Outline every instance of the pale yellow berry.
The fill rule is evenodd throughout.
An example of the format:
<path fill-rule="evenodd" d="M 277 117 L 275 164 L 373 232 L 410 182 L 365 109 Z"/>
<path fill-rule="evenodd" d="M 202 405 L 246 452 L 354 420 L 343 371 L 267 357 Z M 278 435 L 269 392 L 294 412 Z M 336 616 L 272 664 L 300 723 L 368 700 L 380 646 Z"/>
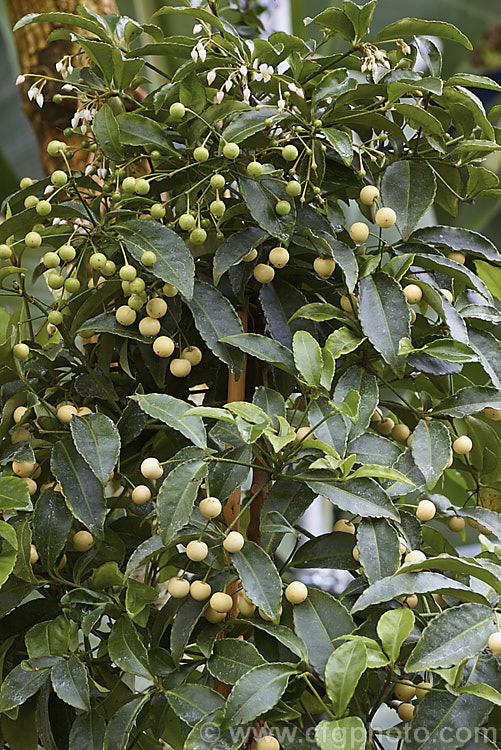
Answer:
<path fill-rule="evenodd" d="M 452 447 L 454 452 L 459 455 L 465 455 L 469 453 L 473 448 L 473 444 L 471 440 L 468 436 L 464 435 L 459 437 L 453 442 Z"/>
<path fill-rule="evenodd" d="M 250 617 L 254 614 L 256 607 L 246 595 L 243 592 L 238 599 L 238 609 L 241 614 L 245 617 Z"/>
<path fill-rule="evenodd" d="M 306 585 L 300 581 L 293 581 L 286 587 L 285 592 L 285 596 L 288 601 L 293 604 L 299 604 L 305 601 L 308 595 L 308 589 Z"/>
<path fill-rule="evenodd" d="M 120 325 L 129 326 L 135 322 L 137 315 L 136 311 L 131 308 L 127 305 L 122 305 L 117 309 L 115 313 L 115 317 L 117 321 Z"/>
<path fill-rule="evenodd" d="M 274 279 L 275 273 L 274 269 L 270 266 L 263 263 L 258 263 L 254 269 L 253 273 L 254 277 L 259 283 L 264 284 L 270 283 Z"/>
<path fill-rule="evenodd" d="M 271 622 L 273 620 L 269 616 L 260 609 L 258 609 L 258 613 L 261 619 L 262 619 L 267 622 Z M 282 614 L 283 610 L 282 606 L 281 608 L 280 606 L 280 615 Z"/>
<path fill-rule="evenodd" d="M 189 542 L 186 548 L 186 554 L 189 559 L 195 562 L 198 562 L 203 560 L 207 557 L 208 553 L 208 547 L 206 543 L 202 541 L 193 540 Z"/>
<path fill-rule="evenodd" d="M 207 621 L 212 624 L 216 624 L 221 622 L 225 620 L 227 614 L 218 612 L 210 606 L 204 611 L 204 616 Z"/>
<path fill-rule="evenodd" d="M 456 262 L 462 265 L 464 265 L 466 259 L 464 254 L 460 252 L 453 251 L 447 255 L 447 258 Z"/>
<path fill-rule="evenodd" d="M 488 646 L 494 655 L 501 657 L 501 632 L 497 632 L 490 635 L 488 642 Z"/>
<path fill-rule="evenodd" d="M 415 284 L 407 284 L 403 289 L 403 291 L 409 304 L 416 304 L 420 302 L 422 298 L 422 291 L 420 287 Z"/>
<path fill-rule="evenodd" d="M 163 474 L 163 469 L 156 457 L 148 457 L 143 460 L 140 467 L 141 474 L 148 479 L 159 479 Z"/>
<path fill-rule="evenodd" d="M 501 409 L 498 409 L 490 407 L 486 407 L 483 411 L 484 416 L 489 419 L 493 421 L 501 421 Z"/>
<path fill-rule="evenodd" d="M 77 412 L 77 416 L 82 417 L 93 413 L 91 409 L 88 407 L 83 406 L 85 407 L 82 407 L 78 408 Z"/>
<path fill-rule="evenodd" d="M 22 421 L 24 416 L 28 410 L 29 409 L 25 406 L 19 406 L 14 410 L 13 414 L 13 418 L 14 422 L 18 424 Z"/>
<path fill-rule="evenodd" d="M 396 222 L 396 214 L 394 210 L 388 207 L 384 207 L 379 209 L 376 213 L 375 218 L 375 222 L 379 227 L 384 228 L 389 228 L 393 226 Z"/>
<path fill-rule="evenodd" d="M 407 722 L 412 720 L 414 716 L 415 712 L 415 706 L 410 703 L 402 703 L 399 707 L 397 712 L 399 717 L 403 722 Z"/>
<path fill-rule="evenodd" d="M 228 594 L 220 591 L 213 594 L 210 599 L 210 606 L 217 612 L 222 613 L 226 613 L 231 610 L 233 605 L 233 601 L 232 597 Z"/>
<path fill-rule="evenodd" d="M 199 510 L 202 516 L 206 518 L 215 518 L 219 516 L 222 510 L 222 505 L 219 499 L 215 497 L 207 497 L 202 500 L 199 505 Z"/>
<path fill-rule="evenodd" d="M 343 310 L 348 313 L 352 314 L 357 311 L 358 304 L 358 300 L 355 294 L 349 295 L 343 294 L 340 298 L 340 305 Z"/>
<path fill-rule="evenodd" d="M 138 485 L 132 490 L 131 497 L 133 502 L 137 505 L 143 505 L 147 503 L 151 498 L 151 490 L 145 485 Z"/>
<path fill-rule="evenodd" d="M 424 522 L 431 520 L 435 517 L 436 513 L 436 508 L 435 504 L 431 501 L 425 499 L 420 501 L 417 507 L 416 511 L 416 515 L 418 519 Z"/>
<path fill-rule="evenodd" d="M 395 426 L 393 419 L 386 417 L 379 422 L 376 427 L 377 431 L 382 435 L 386 436 L 391 435 L 393 430 Z"/>
<path fill-rule="evenodd" d="M 422 562 L 422 561 L 426 560 L 426 555 L 420 550 L 411 550 L 405 557 L 404 559 L 406 563 Z"/>
<path fill-rule="evenodd" d="M 30 564 L 33 565 L 39 560 L 39 555 L 36 546 L 32 543 L 30 546 Z"/>
<path fill-rule="evenodd" d="M 372 414 L 370 420 L 372 422 L 378 422 L 382 421 L 382 414 L 381 412 L 377 407 L 374 412 Z"/>
<path fill-rule="evenodd" d="M 313 263 L 313 267 L 318 276 L 323 279 L 327 279 L 331 277 L 335 269 L 336 265 L 334 259 L 318 256 Z"/>
<path fill-rule="evenodd" d="M 257 257 L 258 253 L 256 249 L 254 247 L 248 254 L 244 256 L 243 261 L 246 262 L 250 262 L 254 261 Z"/>
<path fill-rule="evenodd" d="M 175 358 L 170 361 L 169 366 L 170 371 L 173 376 L 178 378 L 182 378 L 186 377 L 190 374 L 192 367 L 191 363 L 188 359 Z"/>
<path fill-rule="evenodd" d="M 32 475 L 37 465 L 36 463 L 24 462 L 19 462 L 15 460 L 12 463 L 12 467 L 13 473 L 20 477 L 28 477 Z"/>
<path fill-rule="evenodd" d="M 349 234 L 352 240 L 356 243 L 362 243 L 366 241 L 369 235 L 369 226 L 364 222 L 355 222 L 350 226 L 349 230 Z"/>
<path fill-rule="evenodd" d="M 176 598 L 185 598 L 189 594 L 190 588 L 190 583 L 185 579 L 175 577 L 170 579 L 168 583 L 167 590 L 171 597 Z"/>
<path fill-rule="evenodd" d="M 394 691 L 394 695 L 397 700 L 404 702 L 409 702 L 415 697 L 416 693 L 416 687 L 410 680 L 406 680 L 401 683 L 395 684 Z"/>
<path fill-rule="evenodd" d="M 206 582 L 195 580 L 190 583 L 190 596 L 194 599 L 198 601 L 204 601 L 208 599 L 211 594 L 211 586 Z"/>
<path fill-rule="evenodd" d="M 275 247 L 270 251 L 269 256 L 269 263 L 270 263 L 277 268 L 283 268 L 289 261 L 290 257 L 289 253 L 286 248 L 280 247 Z"/>
<path fill-rule="evenodd" d="M 359 197 L 360 201 L 365 205 L 371 205 L 377 202 L 378 198 L 379 200 L 380 193 L 377 187 L 370 185 L 366 185 L 361 189 Z"/>
<path fill-rule="evenodd" d="M 202 358 L 202 353 L 200 349 L 196 346 L 188 346 L 183 349 L 181 353 L 181 359 L 185 359 L 189 361 L 192 366 L 196 366 L 201 362 Z"/>
<path fill-rule="evenodd" d="M 393 429 L 391 434 L 394 439 L 402 442 L 406 441 L 410 434 L 410 429 L 405 423 L 400 423 L 395 425 Z"/>
<path fill-rule="evenodd" d="M 94 543 L 94 539 L 93 535 L 89 532 L 85 530 L 81 530 L 76 533 L 73 538 L 73 545 L 75 549 L 80 552 L 86 552 L 92 547 Z"/>
<path fill-rule="evenodd" d="M 244 547 L 245 540 L 242 534 L 236 531 L 231 531 L 226 537 L 223 542 L 223 546 L 225 550 L 229 553 L 233 554 L 238 552 Z"/>
<path fill-rule="evenodd" d="M 20 442 L 28 441 L 30 437 L 30 434 L 29 430 L 22 428 L 16 428 L 11 435 L 10 439 L 12 444 L 16 444 Z"/>
<path fill-rule="evenodd" d="M 448 519 L 447 524 L 448 528 L 452 531 L 460 533 L 464 530 L 465 526 L 465 520 L 458 516 L 453 516 Z"/>
<path fill-rule="evenodd" d="M 422 682 L 417 685 L 416 690 L 416 697 L 418 702 L 422 701 L 424 697 L 428 694 L 433 687 L 433 684 L 429 682 Z"/>
<path fill-rule="evenodd" d="M 166 315 L 168 307 L 166 301 L 159 297 L 157 297 L 149 300 L 146 306 L 146 312 L 149 317 L 157 319 L 164 317 Z"/>
<path fill-rule="evenodd" d="M 339 519 L 334 523 L 333 531 L 338 532 L 353 534 L 354 535 L 356 531 L 354 524 L 346 519 Z"/>
<path fill-rule="evenodd" d="M 304 426 L 297 429 L 294 440 L 295 444 L 302 442 L 306 439 L 314 439 L 315 437 L 313 432 L 311 428 L 306 426 Z"/>
<path fill-rule="evenodd" d="M 400 556 L 404 555 L 407 551 L 408 547 L 406 541 L 401 537 L 399 537 L 399 550 Z"/>
<path fill-rule="evenodd" d="M 37 483 L 30 477 L 22 477 L 23 481 L 27 484 L 30 496 L 33 496 L 36 492 L 38 488 L 38 487 Z"/>
<path fill-rule="evenodd" d="M 409 309 L 410 317 L 410 323 L 412 324 L 416 321 L 417 317 L 416 312 L 411 308 Z"/>
<path fill-rule="evenodd" d="M 276 738 L 270 735 L 266 735 L 261 737 L 256 744 L 256 750 L 280 750 L 280 744 Z"/>
<path fill-rule="evenodd" d="M 352 555 L 354 559 L 356 562 L 360 562 L 360 554 L 359 549 L 357 545 L 355 545 L 352 551 Z"/>
<path fill-rule="evenodd" d="M 160 357 L 165 358 L 170 357 L 174 351 L 175 347 L 173 340 L 167 336 L 158 336 L 153 342 L 153 350 L 156 355 Z"/>
<path fill-rule="evenodd" d="M 158 319 L 147 317 L 145 317 L 140 320 L 139 325 L 139 332 L 144 336 L 148 337 L 152 337 L 157 336 L 160 330 L 161 326 L 160 322 Z"/>
<path fill-rule="evenodd" d="M 418 599 L 417 595 L 413 594 L 409 596 L 404 600 L 409 609 L 414 609 L 417 607 L 418 603 Z"/>
<path fill-rule="evenodd" d="M 57 418 L 64 424 L 69 424 L 74 415 L 76 415 L 78 410 L 74 405 L 70 404 L 64 404 L 59 407 L 56 412 Z"/>
<path fill-rule="evenodd" d="M 451 304 L 453 303 L 454 299 L 452 292 L 450 290 L 443 288 L 440 289 L 441 292 Z"/>

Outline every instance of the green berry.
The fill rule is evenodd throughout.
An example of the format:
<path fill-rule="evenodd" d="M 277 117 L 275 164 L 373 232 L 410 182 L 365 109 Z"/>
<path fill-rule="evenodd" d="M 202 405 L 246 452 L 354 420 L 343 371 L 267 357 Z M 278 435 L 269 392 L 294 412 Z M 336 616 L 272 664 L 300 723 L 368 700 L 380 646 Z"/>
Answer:
<path fill-rule="evenodd" d="M 47 282 L 49 287 L 54 290 L 62 288 L 64 284 L 64 279 L 62 275 L 58 273 L 52 272 L 48 276 Z"/>
<path fill-rule="evenodd" d="M 141 261 L 144 265 L 148 267 L 152 266 L 156 263 L 157 259 L 156 254 L 152 251 L 146 251 L 142 253 Z"/>
<path fill-rule="evenodd" d="M 68 181 L 68 176 L 64 171 L 60 170 L 55 170 L 51 176 L 51 182 L 54 186 L 59 187 L 63 187 Z"/>
<path fill-rule="evenodd" d="M 186 110 L 185 106 L 180 102 L 176 102 L 171 105 L 169 109 L 169 113 L 172 118 L 176 120 L 181 120 L 185 116 Z"/>
<path fill-rule="evenodd" d="M 101 271 L 102 274 L 107 277 L 113 276 L 116 272 L 116 265 L 113 261 L 109 260 L 107 260 Z"/>
<path fill-rule="evenodd" d="M 52 206 L 50 202 L 46 200 L 40 200 L 36 206 L 36 212 L 41 216 L 46 216 L 50 214 L 52 210 Z"/>
<path fill-rule="evenodd" d="M 25 198 L 24 203 L 25 208 L 28 209 L 34 208 L 38 203 L 39 201 L 38 197 L 34 195 L 30 195 Z"/>
<path fill-rule="evenodd" d="M 224 176 L 220 174 L 213 174 L 210 180 L 210 184 L 213 189 L 217 189 L 220 190 L 224 189 L 226 183 L 225 180 Z"/>
<path fill-rule="evenodd" d="M 59 266 L 60 260 L 60 256 L 56 252 L 50 251 L 45 253 L 42 259 L 43 263 L 46 268 L 55 268 Z"/>
<path fill-rule="evenodd" d="M 12 250 L 10 246 L 6 244 L 0 244 L 0 260 L 7 260 L 11 258 L 12 254 Z"/>
<path fill-rule="evenodd" d="M 103 268 L 107 260 L 106 256 L 102 253 L 95 253 L 89 258 L 89 263 L 90 267 L 94 270 L 99 270 Z"/>
<path fill-rule="evenodd" d="M 135 186 L 135 190 L 136 194 L 141 195 L 145 195 L 149 193 L 150 189 L 150 183 L 145 179 L 141 178 L 136 181 Z"/>
<path fill-rule="evenodd" d="M 67 138 L 69 138 L 74 134 L 74 130 L 70 127 L 68 127 L 63 130 L 63 135 Z"/>
<path fill-rule="evenodd" d="M 21 343 L 17 343 L 13 348 L 13 356 L 17 359 L 24 361 L 29 357 L 30 350 L 27 344 Z"/>
<path fill-rule="evenodd" d="M 38 248 L 42 243 L 42 238 L 38 232 L 33 231 L 27 233 L 24 239 L 25 245 L 30 248 Z"/>
<path fill-rule="evenodd" d="M 62 103 L 63 99 L 61 94 L 56 94 L 52 97 L 52 101 L 53 103 L 58 105 Z"/>
<path fill-rule="evenodd" d="M 224 202 L 220 200 L 216 200 L 211 202 L 210 207 L 210 211 L 213 216 L 217 218 L 222 218 L 226 210 L 226 206 Z"/>
<path fill-rule="evenodd" d="M 127 302 L 128 306 L 134 310 L 140 310 L 144 303 L 144 297 L 139 294 L 132 294 L 129 298 Z"/>
<path fill-rule="evenodd" d="M 240 152 L 240 149 L 237 143 L 229 142 L 224 145 L 222 151 L 223 155 L 228 159 L 235 160 L 238 156 Z"/>
<path fill-rule="evenodd" d="M 129 282 L 124 282 L 129 285 L 129 294 L 141 294 L 145 289 L 145 283 L 143 279 L 137 276 L 133 281 Z"/>
<path fill-rule="evenodd" d="M 29 187 L 36 181 L 29 177 L 25 177 L 21 179 L 19 184 L 21 189 L 25 189 Z"/>
<path fill-rule="evenodd" d="M 130 265 L 125 265 L 120 268 L 119 275 L 122 280 L 131 282 L 136 278 L 137 272 L 134 266 Z"/>
<path fill-rule="evenodd" d="M 61 324 L 63 320 L 63 316 L 62 313 L 58 310 L 51 310 L 48 315 L 48 322 L 52 324 L 57 326 Z"/>
<path fill-rule="evenodd" d="M 297 159 L 298 155 L 298 150 L 293 144 L 289 144 L 282 148 L 282 157 L 287 161 L 293 161 Z"/>
<path fill-rule="evenodd" d="M 193 156 L 196 162 L 206 162 L 209 158 L 209 152 L 207 148 L 203 146 L 200 146 L 194 149 Z"/>
<path fill-rule="evenodd" d="M 121 202 L 122 198 L 122 194 L 119 192 L 115 192 L 110 198 L 112 204 L 117 204 Z"/>
<path fill-rule="evenodd" d="M 79 291 L 81 284 L 77 278 L 73 277 L 69 277 L 65 279 L 64 285 L 65 289 L 70 293 L 75 293 Z"/>
<path fill-rule="evenodd" d="M 257 161 L 253 161 L 248 164 L 246 170 L 249 177 L 253 178 L 257 178 L 262 174 L 263 170 L 263 165 Z"/>
<path fill-rule="evenodd" d="M 156 150 L 151 151 L 150 156 L 150 157 L 153 161 L 157 161 L 161 159 L 162 155 L 161 155 L 160 151 Z"/>
<path fill-rule="evenodd" d="M 158 220 L 156 221 L 162 220 L 165 216 L 166 212 L 165 207 L 161 204 L 153 204 L 150 209 L 150 213 L 153 219 Z"/>
<path fill-rule="evenodd" d="M 171 284 L 167 282 L 167 283 L 164 284 L 162 289 L 163 293 L 166 297 L 171 298 L 177 295 L 178 291 L 176 287 Z"/>
<path fill-rule="evenodd" d="M 179 221 L 179 225 L 183 230 L 188 231 L 192 231 L 196 225 L 196 221 L 194 216 L 188 213 L 180 215 Z"/>
<path fill-rule="evenodd" d="M 302 190 L 300 182 L 295 180 L 291 180 L 293 181 L 288 182 L 285 189 L 287 194 L 291 197 L 298 197 L 301 193 Z"/>
<path fill-rule="evenodd" d="M 129 296 L 133 293 L 131 289 L 131 282 L 124 280 L 122 281 L 121 282 L 121 287 L 125 295 Z"/>
<path fill-rule="evenodd" d="M 133 177 L 126 177 L 123 181 L 121 187 L 123 192 L 128 193 L 134 193 L 135 191 L 136 179 Z"/>
<path fill-rule="evenodd" d="M 66 244 L 68 245 L 63 245 L 58 249 L 58 253 L 62 261 L 67 262 L 74 260 L 76 253 L 75 249 L 72 245 Z"/>
<path fill-rule="evenodd" d="M 65 145 L 63 142 L 56 140 L 51 140 L 47 145 L 46 149 L 48 154 L 52 157 L 55 157 L 61 154 L 65 147 Z"/>
<path fill-rule="evenodd" d="M 275 207 L 275 212 L 276 210 L 277 215 L 282 216 L 289 214 L 291 210 L 291 206 L 289 202 L 284 200 L 280 200 L 282 201 L 278 201 Z"/>
<path fill-rule="evenodd" d="M 190 234 L 190 242 L 195 245 L 203 245 L 207 238 L 207 232 L 202 228 L 195 228 Z"/>
<path fill-rule="evenodd" d="M 317 128 L 321 128 L 323 124 L 321 119 L 315 119 L 313 123 L 314 127 Z"/>

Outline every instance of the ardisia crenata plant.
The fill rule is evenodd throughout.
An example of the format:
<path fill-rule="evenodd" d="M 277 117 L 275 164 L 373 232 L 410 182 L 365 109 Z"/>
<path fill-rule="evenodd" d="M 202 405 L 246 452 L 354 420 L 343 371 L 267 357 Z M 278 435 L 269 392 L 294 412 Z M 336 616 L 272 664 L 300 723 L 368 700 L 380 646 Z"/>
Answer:
<path fill-rule="evenodd" d="M 470 46 L 462 32 L 445 22 L 401 19 L 366 41 L 376 0 L 361 7 L 350 0 L 317 16 L 323 40 L 316 44 L 282 32 L 251 40 L 231 25 L 232 10 L 194 2 L 160 10 L 194 20 L 193 37 L 165 37 L 155 20 L 143 26 L 127 17 L 56 13 L 27 15 L 17 26 L 47 20 L 57 24 L 50 39 L 73 41 L 75 52 L 57 65 L 65 80 L 33 77 L 29 94 L 41 105 L 50 86 L 52 104 L 74 112 L 65 135 L 89 154 L 85 175 L 72 170 L 73 149 L 59 139 L 46 145 L 61 167 L 39 183 L 27 178 L 6 203 L 0 231 L 1 280 L 12 311 L 1 350 L 0 605 L 1 739 L 8 750 L 119 750 L 343 749 L 384 748 L 390 736 L 405 750 L 501 747 L 501 616 L 500 468 L 501 366 L 498 335 L 501 255 L 488 239 L 469 229 L 434 225 L 432 209 L 455 216 L 459 202 L 500 195 L 495 174 L 481 165 L 501 136 L 471 87 L 501 90 L 491 79 L 462 73 L 442 81 L 440 52 L 430 36 Z M 316 537 L 302 527 L 300 518 L 318 495 L 335 507 L 335 529 Z M 307 584 L 308 569 L 342 569 L 351 582 L 337 596 Z M 178 69 L 155 89 L 146 75 L 164 75 L 150 60 L 168 54 Z M 475 529 L 482 551 L 472 559 L 460 555 L 466 523 Z M 337 34 L 346 51 L 323 56 L 324 44 Z"/>

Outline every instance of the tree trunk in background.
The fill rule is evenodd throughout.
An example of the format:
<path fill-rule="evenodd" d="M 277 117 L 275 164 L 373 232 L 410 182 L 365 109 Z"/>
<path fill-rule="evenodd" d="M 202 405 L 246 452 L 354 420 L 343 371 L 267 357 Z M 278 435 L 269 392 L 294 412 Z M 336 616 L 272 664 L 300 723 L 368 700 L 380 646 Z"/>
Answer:
<path fill-rule="evenodd" d="M 46 40 L 54 26 L 48 23 L 28 25 L 14 34 L 15 42 L 22 74 L 30 73 L 58 77 L 55 68 L 55 63 L 66 54 L 71 53 L 73 45 L 63 40 L 47 45 Z M 68 126 L 75 108 L 74 101 L 66 106 L 52 104 L 51 100 L 54 93 L 60 89 L 59 84 L 47 84 L 44 89 L 45 103 L 42 109 L 35 102 L 26 100 L 24 107 L 30 120 L 39 144 L 40 161 L 44 170 L 48 173 L 65 164 L 59 159 L 53 159 L 46 153 L 46 144 L 53 139 L 60 139 L 64 128 Z M 5 0 L 12 27 L 20 18 L 29 13 L 58 12 L 68 12 L 75 13 L 78 5 L 83 0 Z M 118 13 L 115 0 L 85 0 L 85 4 L 89 9 L 101 14 Z M 76 152 L 72 164 L 73 168 L 80 169 L 84 167 L 88 157 L 88 152 Z M 36 79 L 28 78 L 23 88 L 24 94 Z M 76 144 L 82 139 L 77 136 Z"/>

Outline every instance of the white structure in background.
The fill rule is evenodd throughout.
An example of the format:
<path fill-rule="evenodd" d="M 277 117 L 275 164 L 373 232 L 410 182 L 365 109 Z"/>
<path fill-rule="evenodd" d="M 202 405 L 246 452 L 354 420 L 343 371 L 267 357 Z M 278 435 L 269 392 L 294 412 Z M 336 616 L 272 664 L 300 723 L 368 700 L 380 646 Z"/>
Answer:
<path fill-rule="evenodd" d="M 277 31 L 283 31 L 290 34 L 292 33 L 292 27 L 290 7 L 290 0 L 268 0 L 268 6 L 263 18 L 263 24 L 267 35 Z"/>

